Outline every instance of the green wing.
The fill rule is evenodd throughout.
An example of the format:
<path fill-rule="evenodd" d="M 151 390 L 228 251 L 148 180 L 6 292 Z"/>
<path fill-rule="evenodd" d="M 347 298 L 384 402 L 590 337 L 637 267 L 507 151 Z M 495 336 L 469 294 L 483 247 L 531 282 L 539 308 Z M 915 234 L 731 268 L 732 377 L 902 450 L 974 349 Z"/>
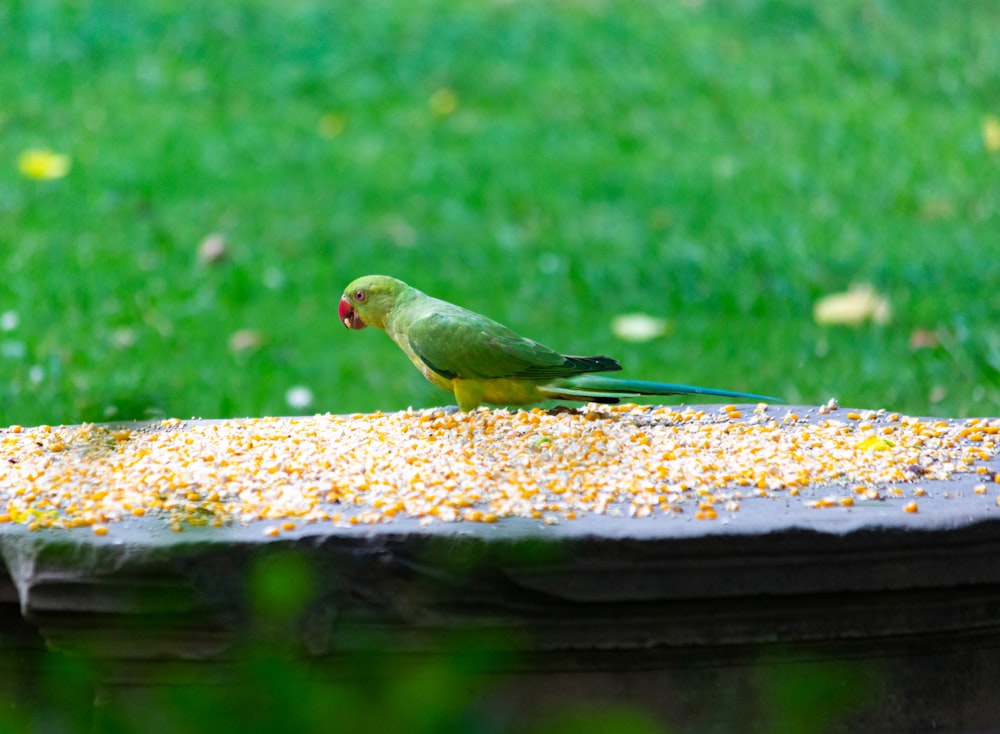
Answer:
<path fill-rule="evenodd" d="M 408 327 L 408 341 L 415 354 L 433 371 L 449 379 L 477 379 L 515 378 L 545 380 L 590 372 L 621 369 L 616 361 L 605 357 L 574 357 L 562 355 L 535 341 L 521 337 L 508 328 L 488 318 L 463 309 L 455 313 L 437 311 L 417 320 Z"/>

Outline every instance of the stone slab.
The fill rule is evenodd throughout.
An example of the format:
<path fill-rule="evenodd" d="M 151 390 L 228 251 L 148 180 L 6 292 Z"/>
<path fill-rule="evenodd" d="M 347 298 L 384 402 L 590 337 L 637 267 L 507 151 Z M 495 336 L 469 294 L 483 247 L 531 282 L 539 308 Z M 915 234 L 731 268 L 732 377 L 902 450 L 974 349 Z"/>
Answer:
<path fill-rule="evenodd" d="M 263 533 L 268 522 L 174 532 L 154 518 L 128 519 L 103 537 L 81 529 L 32 531 L 10 522 L 0 527 L 0 550 L 7 573 L 0 577 L 0 614 L 25 622 L 7 637 L 9 649 L 34 649 L 40 643 L 104 660 L 106 686 L 143 686 L 157 680 L 164 661 L 203 668 L 235 660 L 240 646 L 259 632 L 259 610 L 248 591 L 258 564 L 273 558 L 300 558 L 310 587 L 300 610 L 272 624 L 272 631 L 296 656 L 332 659 L 359 652 L 388 659 L 432 653 L 460 633 L 484 642 L 500 654 L 480 672 L 492 678 L 492 705 L 514 705 L 538 713 L 557 703 L 630 700 L 673 726 L 705 726 L 713 695 L 729 689 L 734 712 L 754 707 L 762 681 L 777 671 L 816 671 L 838 684 L 848 679 L 868 680 L 855 703 L 827 730 L 988 731 L 1000 721 L 1000 698 L 991 693 L 1000 674 L 1000 484 L 977 493 L 983 475 L 967 474 L 926 483 L 917 514 L 902 511 L 900 502 L 860 500 L 850 507 L 811 507 L 823 486 L 797 496 L 743 501 L 740 511 L 709 522 L 688 516 L 640 518 L 588 515 L 554 525 L 523 518 L 506 518 L 496 523 L 422 523 L 412 518 L 381 525 L 304 524 L 273 538 Z M 986 477 L 1000 474 L 1000 460 L 992 457 Z M 945 685 L 956 674 L 968 685 Z"/>

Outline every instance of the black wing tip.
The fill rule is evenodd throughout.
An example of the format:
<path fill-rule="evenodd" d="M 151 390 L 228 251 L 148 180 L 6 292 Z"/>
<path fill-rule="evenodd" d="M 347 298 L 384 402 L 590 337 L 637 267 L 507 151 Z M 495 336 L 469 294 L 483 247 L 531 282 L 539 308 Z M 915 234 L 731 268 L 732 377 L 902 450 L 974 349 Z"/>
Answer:
<path fill-rule="evenodd" d="M 565 356 L 565 364 L 572 367 L 580 373 L 595 372 L 604 372 L 621 371 L 622 367 L 618 361 L 612 358 L 601 355 L 597 356 L 587 357 Z"/>

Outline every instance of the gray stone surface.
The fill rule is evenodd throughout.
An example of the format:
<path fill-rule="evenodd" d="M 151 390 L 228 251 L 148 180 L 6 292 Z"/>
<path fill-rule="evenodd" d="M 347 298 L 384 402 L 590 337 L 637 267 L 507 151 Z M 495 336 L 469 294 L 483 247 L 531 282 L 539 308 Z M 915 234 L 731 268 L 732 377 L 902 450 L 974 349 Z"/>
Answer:
<path fill-rule="evenodd" d="M 852 705 L 827 731 L 989 731 L 1000 726 L 1000 697 L 993 693 L 1000 675 L 1000 484 L 979 495 L 973 490 L 984 478 L 966 474 L 954 480 L 922 483 L 928 491 L 915 514 L 903 512 L 899 501 L 860 501 L 852 507 L 809 508 L 808 499 L 823 496 L 822 486 L 796 498 L 746 500 L 739 512 L 706 522 L 685 516 L 638 519 L 590 516 L 554 525 L 507 518 L 495 524 L 398 522 L 373 526 L 303 525 L 274 539 L 264 535 L 263 525 L 172 532 L 156 519 L 128 520 L 103 538 L 85 530 L 32 532 L 11 523 L 0 528 L 0 550 L 7 573 L 0 578 L 0 613 L 9 620 L 6 655 L 45 644 L 103 660 L 107 687 L 152 685 L 164 661 L 198 667 L 226 664 L 248 637 L 261 633 L 249 580 L 262 560 L 289 553 L 300 559 L 310 584 L 303 608 L 272 623 L 272 631 L 296 656 L 334 658 L 359 650 L 389 658 L 434 651 L 457 632 L 472 635 L 503 654 L 482 671 L 493 679 L 491 706 L 518 706 L 529 716 L 560 702 L 614 700 L 635 703 L 682 730 L 731 730 L 704 712 L 724 692 L 735 712 L 753 707 L 761 676 L 783 671 L 824 674 L 835 682 L 865 680 Z M 1000 460 L 992 459 L 989 471 L 1000 474 Z M 745 731 L 766 731 L 747 721 Z"/>

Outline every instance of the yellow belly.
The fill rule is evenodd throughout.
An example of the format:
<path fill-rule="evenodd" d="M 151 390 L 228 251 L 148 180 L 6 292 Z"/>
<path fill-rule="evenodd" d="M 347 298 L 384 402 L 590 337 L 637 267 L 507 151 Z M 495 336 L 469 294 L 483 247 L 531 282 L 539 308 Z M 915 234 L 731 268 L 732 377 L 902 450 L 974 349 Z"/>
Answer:
<path fill-rule="evenodd" d="M 450 379 L 434 372 L 415 355 L 410 349 L 406 348 L 406 352 L 414 365 L 418 368 L 428 381 L 454 395 L 461 410 L 466 411 L 473 410 L 483 403 L 498 406 L 518 406 L 535 404 L 546 399 L 539 391 L 534 381 L 519 379 L 511 379 L 499 378 L 486 380 Z"/>
<path fill-rule="evenodd" d="M 423 372 L 429 381 L 447 391 L 453 393 L 461 410 L 466 411 L 473 410 L 483 403 L 498 406 L 519 406 L 537 403 L 545 399 L 533 381 L 514 379 L 470 380 L 466 379 L 447 379 L 428 370 Z"/>

